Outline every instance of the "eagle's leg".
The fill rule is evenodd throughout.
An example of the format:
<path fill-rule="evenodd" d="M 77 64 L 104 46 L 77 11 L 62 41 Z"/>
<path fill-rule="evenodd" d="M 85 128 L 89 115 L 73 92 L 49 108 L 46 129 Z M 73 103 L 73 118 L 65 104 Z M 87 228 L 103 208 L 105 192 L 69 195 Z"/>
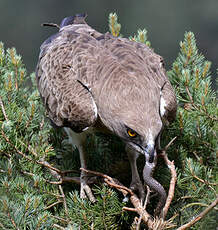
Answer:
<path fill-rule="evenodd" d="M 83 199 L 88 197 L 91 202 L 95 202 L 96 200 L 89 186 L 88 185 L 88 176 L 86 172 L 82 171 L 81 170 L 80 181 L 80 197 L 83 198 Z M 86 160 L 86 152 L 83 144 L 79 146 L 77 146 L 77 147 L 79 151 L 80 157 L 81 167 L 85 169 L 87 169 Z"/>
<path fill-rule="evenodd" d="M 131 184 L 130 185 L 130 189 L 134 191 L 138 191 L 140 199 L 143 201 L 144 201 L 145 195 L 145 190 L 143 185 L 140 179 L 137 167 L 137 159 L 139 155 L 139 153 L 138 153 L 131 148 L 131 147 L 127 145 L 126 148 L 126 150 L 130 164 L 132 176 Z"/>
<path fill-rule="evenodd" d="M 69 137 L 69 140 L 71 144 L 76 146 L 78 150 L 80 155 L 80 159 L 81 167 L 85 169 L 87 169 L 86 158 L 85 143 L 87 134 L 84 132 L 80 133 L 76 133 L 71 130 L 72 129 L 66 128 L 65 129 Z M 88 197 L 91 202 L 95 202 L 96 200 L 89 186 L 88 185 L 88 176 L 86 172 L 82 171 L 81 170 L 80 179 L 80 196 L 83 200 L 84 199 Z"/>

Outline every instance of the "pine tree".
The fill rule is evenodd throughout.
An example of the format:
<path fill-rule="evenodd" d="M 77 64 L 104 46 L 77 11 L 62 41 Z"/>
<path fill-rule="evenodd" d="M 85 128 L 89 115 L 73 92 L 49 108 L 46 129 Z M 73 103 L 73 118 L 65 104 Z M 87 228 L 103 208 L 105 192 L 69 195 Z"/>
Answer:
<path fill-rule="evenodd" d="M 62 130 L 52 128 L 48 121 L 35 84 L 35 73 L 28 76 L 21 58 L 14 48 L 5 50 L 3 43 L 0 43 L 0 229 L 115 229 L 136 229 L 134 222 L 135 213 L 124 211 L 122 207 L 132 205 L 129 203 L 123 203 L 121 194 L 115 189 L 103 184 L 101 180 L 93 188 L 97 201 L 94 205 L 87 200 L 81 200 L 78 195 L 80 167 L 78 152 L 68 142 L 67 137 Z M 217 183 L 217 162 L 216 158 L 217 144 L 217 106 L 215 93 L 211 87 L 210 64 L 198 51 L 193 33 L 189 32 L 185 34 L 184 41 L 180 43 L 180 53 L 168 73 L 170 79 L 176 92 L 179 107 L 176 121 L 164 131 L 161 145 L 164 146 L 176 136 L 177 138 L 167 151 L 169 158 L 174 161 L 178 175 L 174 199 L 170 206 L 167 218 L 174 217 L 173 223 L 179 227 L 190 221 L 209 206 L 217 197 L 216 189 Z M 114 177 L 127 186 L 130 181 L 126 180 L 129 170 L 128 160 L 124 152 L 124 145 L 114 137 L 110 137 L 100 134 L 90 135 L 87 144 L 89 155 L 89 169 L 102 172 Z M 210 213 L 205 216 L 190 229 L 202 229 L 214 230 L 216 225 L 216 210 L 212 209 Z M 162 183 L 167 191 L 169 186 L 170 174 L 162 160 L 160 159 L 154 176 Z M 109 25 L 111 33 L 115 36 L 120 36 L 121 25 L 118 23 L 117 14 L 109 14 Z M 138 30 L 137 34 L 129 38 L 132 40 L 151 45 L 147 38 L 147 30 Z M 154 206 L 152 199 L 147 210 L 152 210 Z M 146 229 L 145 225 L 141 224 L 141 229 Z"/>

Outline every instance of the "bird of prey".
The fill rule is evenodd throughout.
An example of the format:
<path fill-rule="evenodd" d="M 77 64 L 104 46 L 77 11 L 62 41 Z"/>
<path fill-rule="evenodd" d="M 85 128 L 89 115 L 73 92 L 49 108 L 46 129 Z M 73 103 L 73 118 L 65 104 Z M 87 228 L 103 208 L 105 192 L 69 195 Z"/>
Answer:
<path fill-rule="evenodd" d="M 163 64 L 163 59 L 152 50 L 144 44 L 127 39 L 113 36 L 108 32 L 104 34 L 96 31 L 86 23 L 84 13 L 62 19 L 58 32 L 50 37 L 41 45 L 38 63 L 36 69 L 36 78 L 39 91 L 48 115 L 53 124 L 59 127 L 64 127 L 72 144 L 78 148 L 80 156 L 81 167 L 86 168 L 86 154 L 84 146 L 86 139 L 87 133 L 99 131 L 116 135 L 125 143 L 127 153 L 130 163 L 132 175 L 131 189 L 138 192 L 142 200 L 145 195 L 144 186 L 140 179 L 136 162 L 139 154 L 143 154 L 146 160 L 143 172 L 144 183 L 160 195 L 159 204 L 161 210 L 166 200 L 166 194 L 163 188 L 152 176 L 152 172 L 155 167 L 161 132 L 165 124 L 170 122 L 175 118 L 177 105 L 174 91 L 167 77 Z M 86 172 L 81 172 L 80 180 L 81 184 L 80 195 L 83 198 L 88 196 L 90 200 L 95 201 L 87 182 Z"/>

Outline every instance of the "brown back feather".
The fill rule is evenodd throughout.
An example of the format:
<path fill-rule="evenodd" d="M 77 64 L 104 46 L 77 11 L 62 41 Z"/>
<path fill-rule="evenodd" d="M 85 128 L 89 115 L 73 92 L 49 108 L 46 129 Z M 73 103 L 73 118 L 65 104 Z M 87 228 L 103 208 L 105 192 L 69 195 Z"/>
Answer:
<path fill-rule="evenodd" d="M 116 117 L 121 117 L 132 125 L 139 126 L 140 133 L 148 126 L 154 125 L 160 118 L 159 110 L 160 108 L 160 93 L 162 89 L 162 96 L 166 102 L 166 111 L 165 118 L 169 121 L 175 116 L 176 106 L 176 99 L 173 90 L 162 66 L 162 58 L 145 45 L 140 43 L 130 41 L 124 38 L 116 38 L 108 33 L 102 34 L 94 30 L 86 24 L 64 26 L 56 36 L 50 41 L 44 43 L 41 47 L 41 51 L 37 68 L 37 80 L 39 90 L 48 111 L 50 119 L 59 126 L 70 126 L 75 127 L 79 130 L 92 125 L 96 122 L 96 109 L 93 100 L 96 105 L 98 110 L 98 114 L 106 126 L 111 129 L 110 125 Z"/>

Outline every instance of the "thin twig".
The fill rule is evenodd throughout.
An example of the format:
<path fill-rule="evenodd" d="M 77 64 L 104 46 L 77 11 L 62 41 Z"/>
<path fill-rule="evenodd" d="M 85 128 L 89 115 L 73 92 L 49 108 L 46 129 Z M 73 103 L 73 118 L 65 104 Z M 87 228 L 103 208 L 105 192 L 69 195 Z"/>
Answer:
<path fill-rule="evenodd" d="M 47 162 L 40 160 L 41 161 L 37 161 L 35 162 L 46 167 L 53 171 L 54 171 L 59 174 L 61 175 L 62 174 L 61 170 L 58 169 L 52 166 Z"/>
<path fill-rule="evenodd" d="M 105 178 L 105 182 L 112 187 L 114 187 L 119 190 L 121 190 L 119 191 L 124 190 L 122 191 L 125 195 L 126 194 L 130 193 L 128 194 L 133 195 L 135 194 L 132 192 L 133 191 L 124 186 L 114 183 L 114 180 L 112 183 L 109 179 Z"/>
<path fill-rule="evenodd" d="M 126 207 L 125 206 L 121 209 L 125 211 L 137 212 L 138 211 L 134 208 Z"/>
<path fill-rule="evenodd" d="M 203 211 L 196 217 L 189 222 L 187 224 L 183 225 L 176 230 L 184 230 L 190 227 L 200 220 L 210 211 L 218 204 L 218 196 L 215 201 L 214 201 Z"/>
<path fill-rule="evenodd" d="M 20 230 L 19 229 L 16 225 L 15 221 L 14 220 L 11 216 L 9 210 L 8 212 L 8 216 L 11 222 L 15 228 L 16 230 Z"/>
<path fill-rule="evenodd" d="M 146 209 L 146 208 L 149 198 L 151 190 L 150 190 L 149 186 L 145 186 L 147 187 L 147 192 L 144 204 L 143 207 L 145 211 Z M 139 219 L 138 217 L 137 227 L 136 225 L 136 230 L 140 230 L 140 227 L 142 219 L 142 215 L 140 215 Z"/>
<path fill-rule="evenodd" d="M 60 172 L 63 174 L 74 173 L 79 173 L 79 171 L 77 170 L 65 170 Z"/>
<path fill-rule="evenodd" d="M 164 147 L 163 151 L 165 151 L 165 153 L 168 149 L 173 143 L 177 138 L 177 136 L 176 136 Z"/>
<path fill-rule="evenodd" d="M 177 175 L 174 163 L 174 161 L 171 161 L 169 160 L 167 155 L 166 152 L 168 149 L 173 143 L 176 139 L 178 137 L 174 137 L 164 148 L 160 154 L 160 156 L 162 156 L 163 157 L 166 164 L 170 170 L 171 174 L 171 178 L 170 185 L 169 189 L 168 194 L 165 205 L 163 209 L 163 218 L 164 220 L 166 216 L 171 203 L 174 196 L 176 180 L 177 180 Z"/>
<path fill-rule="evenodd" d="M 53 224 L 53 227 L 55 227 L 61 230 L 64 230 L 67 229 L 57 224 Z"/>
<path fill-rule="evenodd" d="M 58 216 L 54 216 L 52 215 L 50 216 L 62 222 L 66 223 L 70 222 L 69 221 L 65 219 Z"/>
<path fill-rule="evenodd" d="M 127 194 L 127 192 L 130 193 L 130 200 L 133 205 L 136 208 L 132 210 L 136 211 L 141 217 L 142 215 L 142 220 L 147 224 L 150 229 L 152 229 L 153 223 L 152 218 L 149 213 L 145 210 L 144 210 L 140 200 L 139 199 L 132 191 L 124 186 L 118 185 L 118 184 L 114 182 L 113 178 L 110 177 L 104 174 L 97 172 L 88 170 L 83 168 L 80 169 L 88 173 L 103 177 L 104 179 L 105 177 L 105 182 L 110 186 L 115 188 L 122 192 L 125 197 Z"/>
<path fill-rule="evenodd" d="M 196 175 L 195 174 L 192 167 L 191 168 L 191 163 L 189 159 L 188 164 L 189 168 L 191 173 L 193 177 L 202 183 L 207 184 L 205 185 L 209 185 L 216 186 L 218 185 L 217 183 L 212 183 L 207 181 L 200 178 Z M 208 186 L 210 187 L 212 186 Z"/>
<path fill-rule="evenodd" d="M 177 180 L 177 175 L 174 163 L 174 161 L 170 161 L 167 156 L 165 152 L 164 151 L 163 155 L 165 162 L 170 170 L 171 174 L 170 189 L 169 187 L 168 195 L 165 205 L 163 209 L 163 218 L 165 219 L 166 216 L 171 203 L 174 196 L 176 180 Z"/>
<path fill-rule="evenodd" d="M 17 149 L 15 145 L 11 143 L 9 139 L 6 135 L 2 129 L 1 132 L 3 137 L 10 146 L 20 155 L 29 161 L 34 162 L 35 162 L 48 168 L 58 173 L 59 174 L 61 174 L 61 170 L 58 169 L 54 167 L 49 164 L 44 162 L 45 161 L 41 161 L 37 160 L 35 161 L 29 157 L 24 154 L 24 153 Z"/>
<path fill-rule="evenodd" d="M 57 181 L 50 181 L 44 178 L 41 178 L 46 182 L 52 184 L 60 185 L 64 183 L 65 182 L 72 182 L 78 184 L 80 184 L 80 178 L 78 177 L 62 177 L 61 180 Z M 32 177 L 36 176 L 36 175 L 30 172 L 25 171 L 21 171 L 21 173 L 26 174 L 24 175 L 32 176 Z"/>
<path fill-rule="evenodd" d="M 119 183 L 117 179 L 115 183 L 115 179 L 112 178 L 107 175 L 106 175 L 102 173 L 90 170 L 84 169 L 85 168 L 80 168 L 80 170 L 87 172 L 87 173 L 96 175 L 100 177 L 104 177 L 102 178 L 106 179 L 105 182 L 112 186 L 115 186 L 117 189 L 121 190 L 125 190 L 121 192 L 123 192 L 123 193 L 132 195 L 134 194 L 131 189 L 129 189 L 126 187 L 122 185 L 121 185 L 120 181 Z"/>
<path fill-rule="evenodd" d="M 46 210 L 47 210 L 58 204 L 62 203 L 64 202 L 60 200 L 56 202 L 55 202 L 48 206 L 43 209 Z"/>
<path fill-rule="evenodd" d="M 59 189 L 62 196 L 64 208 L 65 210 L 66 215 L 69 219 L 69 213 L 66 201 L 66 198 L 61 185 L 59 185 Z"/>
<path fill-rule="evenodd" d="M 37 153 L 33 150 L 31 146 L 29 144 L 28 146 L 20 140 L 18 139 L 21 144 L 32 154 L 36 157 L 37 157 Z"/>
<path fill-rule="evenodd" d="M 10 159 L 11 157 L 11 155 L 1 150 L 0 151 L 1 154 L 6 156 L 6 157 Z"/>
<path fill-rule="evenodd" d="M 214 117 L 208 114 L 207 111 L 202 110 L 200 107 L 195 104 L 190 92 L 188 86 L 186 86 L 186 91 L 189 97 L 190 101 L 194 108 L 208 117 L 212 120 L 217 121 L 218 121 L 218 118 L 216 117 Z"/>
<path fill-rule="evenodd" d="M 33 160 L 20 151 L 11 143 L 9 139 L 5 134 L 3 130 L 4 129 L 1 129 L 1 133 L 3 137 L 9 145 L 13 148 L 14 148 L 15 151 L 20 155 L 26 159 L 30 161 L 34 161 Z"/>
<path fill-rule="evenodd" d="M 60 181 L 50 181 L 45 179 L 46 182 L 52 184 L 60 185 L 64 183 L 62 182 L 72 182 L 78 184 L 80 184 L 80 180 L 79 177 L 64 177 L 61 175 L 68 173 L 68 172 L 72 172 L 74 170 L 66 171 L 62 171 L 54 167 L 46 161 L 42 159 L 40 160 L 36 160 L 36 161 L 32 159 L 26 155 L 18 149 L 16 147 L 9 139 L 6 135 L 2 129 L 1 132 L 3 137 L 6 141 L 16 152 L 27 160 L 31 162 L 33 162 L 41 165 L 49 169 L 49 170 L 53 176 L 59 180 Z M 26 174 L 33 176 L 31 173 L 26 172 Z M 28 150 L 31 151 L 31 149 Z"/>
<path fill-rule="evenodd" d="M 6 121 L 9 121 L 6 113 L 5 110 L 3 102 L 1 96 L 0 97 L 0 104 L 4 117 Z"/>
<path fill-rule="evenodd" d="M 189 207 L 194 206 L 208 207 L 208 205 L 203 203 L 197 202 L 192 202 L 194 203 L 190 203 L 185 206 L 181 209 L 180 208 L 180 212 L 184 212 L 182 211 Z"/>

